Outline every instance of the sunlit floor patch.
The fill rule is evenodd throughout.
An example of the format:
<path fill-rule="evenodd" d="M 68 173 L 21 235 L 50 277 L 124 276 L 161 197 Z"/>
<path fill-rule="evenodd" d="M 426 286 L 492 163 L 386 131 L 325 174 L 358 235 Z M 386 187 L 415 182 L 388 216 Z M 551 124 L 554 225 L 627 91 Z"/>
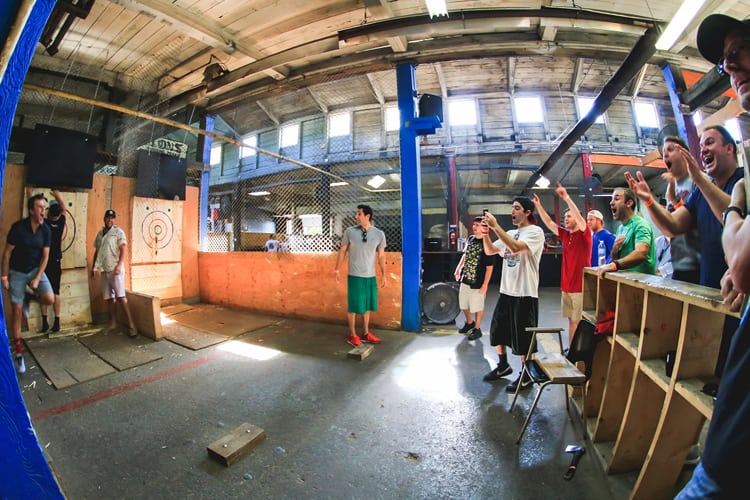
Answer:
<path fill-rule="evenodd" d="M 259 361 L 265 361 L 273 359 L 282 354 L 282 352 L 277 350 L 237 341 L 228 341 L 220 345 L 217 349 Z"/>

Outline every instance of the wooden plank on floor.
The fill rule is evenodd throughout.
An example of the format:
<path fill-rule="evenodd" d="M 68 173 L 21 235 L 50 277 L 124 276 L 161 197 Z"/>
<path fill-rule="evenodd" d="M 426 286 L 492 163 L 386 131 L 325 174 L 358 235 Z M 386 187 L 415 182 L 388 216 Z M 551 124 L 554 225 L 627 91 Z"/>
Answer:
<path fill-rule="evenodd" d="M 375 347 L 371 344 L 362 344 L 356 347 L 355 347 L 348 352 L 347 357 L 355 359 L 362 360 L 369 356 L 373 351 Z"/>
<path fill-rule="evenodd" d="M 175 322 L 163 325 L 164 336 L 167 340 L 187 348 L 194 350 L 198 350 L 226 341 L 228 337 L 198 330 Z"/>
<path fill-rule="evenodd" d="M 61 389 L 115 372 L 115 368 L 104 361 L 78 341 L 75 337 L 28 339 L 26 343 L 40 367 L 50 381 L 57 389 Z"/>
<path fill-rule="evenodd" d="M 93 352 L 120 371 L 139 366 L 161 359 L 162 356 L 151 351 L 147 346 L 153 342 L 142 339 L 134 339 L 129 337 L 123 333 L 114 333 L 103 332 L 92 335 L 78 337 L 78 340 Z"/>
<path fill-rule="evenodd" d="M 207 448 L 208 455 L 227 466 L 231 465 L 245 455 L 266 438 L 265 431 L 258 427 L 248 423 L 244 423 L 229 434 L 221 438 L 210 444 Z"/>
<path fill-rule="evenodd" d="M 168 317 L 177 314 L 191 310 L 193 306 L 189 304 L 180 303 L 170 306 L 162 306 L 161 311 L 163 315 Z"/>
<path fill-rule="evenodd" d="M 172 319 L 186 326 L 220 335 L 233 337 L 277 323 L 278 319 L 265 316 L 246 311 L 242 311 L 208 304 L 195 304 L 191 310 L 175 315 Z"/>

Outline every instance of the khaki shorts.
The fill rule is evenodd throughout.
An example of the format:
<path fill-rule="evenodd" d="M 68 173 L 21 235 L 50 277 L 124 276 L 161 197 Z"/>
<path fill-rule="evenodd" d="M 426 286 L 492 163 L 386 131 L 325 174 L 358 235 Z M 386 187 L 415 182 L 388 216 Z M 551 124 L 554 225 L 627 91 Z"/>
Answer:
<path fill-rule="evenodd" d="M 468 284 L 461 283 L 459 290 L 459 308 L 462 310 L 469 310 L 471 314 L 484 310 L 486 294 L 480 294 L 480 289 L 472 289 Z"/>
<path fill-rule="evenodd" d="M 561 299 L 562 316 L 578 321 L 582 318 L 582 292 L 574 293 L 566 292 L 562 292 Z"/>

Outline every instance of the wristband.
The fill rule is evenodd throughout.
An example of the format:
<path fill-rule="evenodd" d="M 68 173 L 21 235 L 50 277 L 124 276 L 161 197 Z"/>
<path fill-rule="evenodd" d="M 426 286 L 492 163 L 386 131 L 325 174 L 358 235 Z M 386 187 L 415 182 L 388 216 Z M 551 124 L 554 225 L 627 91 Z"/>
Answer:
<path fill-rule="evenodd" d="M 654 203 L 654 197 L 650 195 L 649 199 L 644 202 L 644 206 L 648 208 L 649 207 L 651 207 Z"/>
<path fill-rule="evenodd" d="M 619 260 L 614 260 L 613 259 L 612 264 L 614 264 L 616 272 L 617 270 L 618 272 L 621 268 Z"/>
<path fill-rule="evenodd" d="M 672 205 L 674 210 L 675 210 L 683 206 L 684 204 L 683 200 L 681 198 L 680 200 Z"/>
<path fill-rule="evenodd" d="M 724 210 L 723 215 L 723 225 L 726 225 L 727 218 L 729 214 L 729 213 L 733 212 L 737 213 L 740 217 L 744 219 L 746 215 L 745 211 L 741 208 L 737 206 L 730 205 Z"/>
<path fill-rule="evenodd" d="M 2 276 L 1 275 L 0 280 L 5 281 L 9 280 L 8 279 L 8 276 Z"/>

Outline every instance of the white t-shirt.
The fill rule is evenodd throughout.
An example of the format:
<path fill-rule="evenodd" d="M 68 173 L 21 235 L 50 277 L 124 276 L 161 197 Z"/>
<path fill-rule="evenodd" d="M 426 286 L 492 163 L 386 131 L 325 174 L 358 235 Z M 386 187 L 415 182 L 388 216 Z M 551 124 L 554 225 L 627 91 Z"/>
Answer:
<path fill-rule="evenodd" d="M 545 242 L 544 231 L 538 225 L 531 225 L 518 229 L 514 229 L 506 232 L 514 239 L 525 242 L 529 250 L 514 254 L 499 239 L 494 242 L 495 247 L 500 251 L 500 255 L 503 259 L 500 293 L 516 297 L 531 297 L 538 298 L 539 272 L 539 265 Z"/>

